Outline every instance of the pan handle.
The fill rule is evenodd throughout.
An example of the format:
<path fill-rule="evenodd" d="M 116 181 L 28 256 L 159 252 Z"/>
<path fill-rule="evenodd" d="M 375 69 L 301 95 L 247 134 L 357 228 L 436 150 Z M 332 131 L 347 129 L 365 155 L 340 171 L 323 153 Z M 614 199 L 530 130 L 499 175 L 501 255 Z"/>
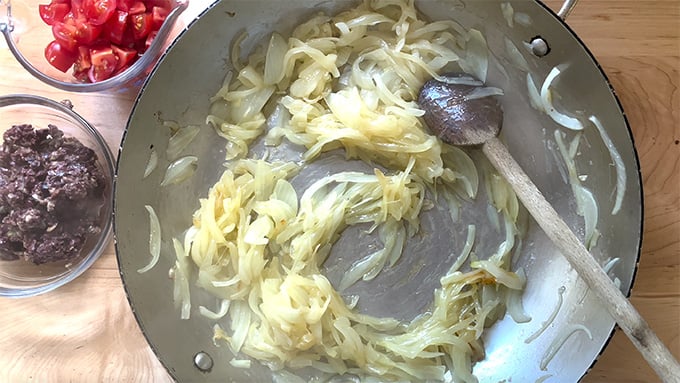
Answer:
<path fill-rule="evenodd" d="M 578 0 L 564 0 L 564 2 L 561 7 L 557 14 L 560 19 L 565 20 L 573 10 L 577 4 Z"/>

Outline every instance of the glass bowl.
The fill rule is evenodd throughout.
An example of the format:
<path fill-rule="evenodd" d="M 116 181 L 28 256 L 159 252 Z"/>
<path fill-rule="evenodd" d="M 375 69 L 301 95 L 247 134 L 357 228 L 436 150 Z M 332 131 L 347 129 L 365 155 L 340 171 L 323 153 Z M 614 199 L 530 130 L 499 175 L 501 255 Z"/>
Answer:
<path fill-rule="evenodd" d="M 69 259 L 36 264 L 20 254 L 18 258 L 5 250 L 0 255 L 0 296 L 9 297 L 25 297 L 38 295 L 55 289 L 76 278 L 88 269 L 100 256 L 105 249 L 111 237 L 113 200 L 112 191 L 114 168 L 114 159 L 109 147 L 97 130 L 79 115 L 63 104 L 43 97 L 28 95 L 8 95 L 0 97 L 0 134 L 2 134 L 2 148 L 5 144 L 5 133 L 14 125 L 31 124 L 35 130 L 46 128 L 50 125 L 54 125 L 64 133 L 64 137 L 73 137 L 96 154 L 96 166 L 103 176 L 97 182 L 97 196 L 94 203 L 88 203 L 92 199 L 54 197 L 56 193 L 55 181 L 40 181 L 40 189 L 32 188 L 32 192 L 24 193 L 27 203 L 33 204 L 39 210 L 50 211 L 47 195 L 53 203 L 54 216 L 61 218 L 64 211 L 74 211 L 73 205 L 83 212 L 82 206 L 88 206 L 87 215 L 93 219 L 91 224 L 86 227 L 98 230 L 85 230 L 85 240 L 80 251 L 75 250 Z M 54 230 L 61 236 L 65 232 L 73 232 L 73 228 L 70 224 L 72 217 L 52 223 L 42 232 L 23 231 L 26 239 L 33 234 L 41 246 L 48 246 L 45 238 L 58 238 L 57 234 L 52 237 L 47 234 Z M 13 230 L 22 226 L 5 221 L 14 209 L 23 212 L 27 211 L 14 204 L 3 212 L 3 206 L 9 205 L 2 200 L 0 204 L 0 241 L 5 239 L 6 228 Z M 13 172 L 20 168 L 25 169 L 27 165 L 12 165 L 0 159 L 0 189 L 9 177 L 5 176 L 8 171 Z M 58 174 L 56 180 L 74 179 L 67 177 L 73 175 L 74 171 L 59 173 L 53 166 L 51 175 Z M 38 197 L 36 190 L 51 190 Z M 73 181 L 64 182 L 63 190 L 73 184 Z M 61 156 L 62 163 L 75 163 Z M 4 191 L 0 198 L 5 198 L 12 193 Z M 62 222 L 64 229 L 54 229 Z M 44 217 L 44 222 L 55 222 Z M 0 244 L 0 248 L 7 249 L 6 245 Z M 19 252 L 27 249 L 21 245 Z M 51 157 L 50 164 L 54 164 L 54 157 Z M 14 239 L 13 244 L 21 243 Z M 48 136 L 46 142 L 53 136 Z M 6 260 L 13 257 L 17 259 Z"/>
<path fill-rule="evenodd" d="M 50 4 L 51 0 L 0 0 L 0 30 L 9 49 L 21 65 L 36 78 L 49 85 L 65 91 L 80 92 L 95 92 L 107 90 L 124 90 L 141 85 L 145 78 L 181 28 L 180 16 L 188 6 L 187 0 L 157 0 L 165 2 L 170 10 L 155 37 L 140 56 L 126 69 L 105 80 L 90 83 L 87 79 L 76 79 L 71 67 L 64 73 L 50 64 L 45 57 L 46 47 L 54 40 L 53 27 L 43 22 L 38 6 Z M 111 44 L 102 38 L 108 30 L 108 25 L 101 25 L 99 35 L 89 46 L 97 46 L 105 43 L 107 48 Z M 132 25 L 130 15 L 124 25 Z M 77 47 L 72 55 L 78 55 Z"/>

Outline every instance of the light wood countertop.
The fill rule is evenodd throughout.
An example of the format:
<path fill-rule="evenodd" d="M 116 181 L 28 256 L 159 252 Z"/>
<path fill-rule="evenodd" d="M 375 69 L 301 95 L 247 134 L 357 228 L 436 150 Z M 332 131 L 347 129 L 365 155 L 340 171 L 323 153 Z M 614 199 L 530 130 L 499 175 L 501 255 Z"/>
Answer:
<path fill-rule="evenodd" d="M 680 89 L 680 2 L 676 0 L 582 0 L 567 22 L 591 50 L 604 69 L 619 96 L 632 128 L 640 160 L 644 186 L 645 210 L 643 250 L 631 300 L 675 356 L 680 359 Z M 167 382 L 171 380 L 148 346 L 129 308 L 118 272 L 113 246 L 110 245 L 104 255 L 84 274 L 73 282 L 51 293 L 28 299 L 0 299 L 0 382 Z M 57 100 L 70 99 L 76 110 L 100 130 L 116 153 L 136 91 L 124 93 L 75 94 L 50 88 L 32 77 L 16 62 L 4 45 L 0 45 L 0 94 L 23 93 L 42 95 Z M 618 331 L 583 382 L 657 382 L 657 378 L 622 332 Z M 554 9 L 559 8 L 560 0 L 551 0 L 547 3 Z"/>

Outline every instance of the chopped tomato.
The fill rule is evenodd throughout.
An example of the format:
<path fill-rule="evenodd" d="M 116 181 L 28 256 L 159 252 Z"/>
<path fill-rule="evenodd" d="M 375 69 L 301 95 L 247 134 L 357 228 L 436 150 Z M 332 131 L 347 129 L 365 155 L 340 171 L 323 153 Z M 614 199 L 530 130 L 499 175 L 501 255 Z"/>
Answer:
<path fill-rule="evenodd" d="M 80 74 L 84 73 L 84 77 L 87 78 L 87 72 L 90 68 L 92 64 L 90 58 L 90 50 L 85 46 L 80 46 L 78 49 L 78 56 L 75 61 L 73 68 L 74 75 Z"/>
<path fill-rule="evenodd" d="M 135 0 L 117 0 L 117 9 L 127 12 L 128 12 Z"/>
<path fill-rule="evenodd" d="M 151 13 L 143 13 L 141 14 L 131 15 L 130 19 L 131 21 L 131 25 L 134 37 L 137 40 L 145 38 L 152 30 L 152 17 Z"/>
<path fill-rule="evenodd" d="M 82 20 L 80 19 L 85 19 L 87 18 L 87 14 L 85 13 L 85 9 L 84 0 L 71 0 L 71 16 L 75 19 Z"/>
<path fill-rule="evenodd" d="M 51 27 L 54 41 L 45 48 L 45 56 L 52 65 L 63 71 L 68 71 L 68 63 L 72 66 L 74 77 L 81 81 L 101 81 L 121 72 L 133 64 L 150 46 L 156 37 L 159 30 L 171 11 L 174 0 L 43 0 L 50 3 L 39 5 L 40 18 Z"/>
<path fill-rule="evenodd" d="M 66 3 L 55 3 L 53 2 L 49 4 L 41 4 L 38 6 L 41 19 L 48 25 L 53 25 L 54 22 L 60 22 L 65 18 L 66 14 L 70 12 L 71 8 L 70 4 Z"/>
<path fill-rule="evenodd" d="M 151 11 L 152 15 L 152 28 L 155 30 L 161 29 L 160 28 L 167 17 L 169 13 L 169 9 L 163 7 L 155 6 L 154 6 Z"/>
<path fill-rule="evenodd" d="M 148 1 L 130 0 L 117 0 L 117 8 L 130 14 L 134 14 L 143 13 L 146 11 Z"/>
<path fill-rule="evenodd" d="M 74 63 L 76 59 L 76 54 L 63 48 L 59 42 L 55 40 L 49 43 L 45 49 L 44 54 L 48 62 L 53 66 L 62 72 L 66 72 Z"/>
<path fill-rule="evenodd" d="M 54 37 L 56 41 L 58 41 L 61 47 L 70 51 L 75 52 L 77 49 L 78 43 L 76 40 L 76 36 L 77 30 L 76 26 L 70 23 L 59 22 L 55 22 L 52 26 L 52 32 Z"/>
<path fill-rule="evenodd" d="M 76 41 L 82 44 L 88 45 L 93 43 L 99 36 L 103 28 L 102 26 L 96 25 L 91 24 L 86 22 L 76 22 L 76 28 L 75 37 Z"/>
<path fill-rule="evenodd" d="M 133 63 L 137 57 L 138 52 L 136 50 L 132 49 L 121 48 L 114 45 L 112 45 L 112 49 L 117 58 L 117 62 L 115 70 L 118 71 L 123 67 L 127 67 Z"/>
<path fill-rule="evenodd" d="M 109 40 L 114 43 L 119 45 L 123 43 L 124 35 L 127 25 L 128 13 L 120 10 L 116 10 L 112 17 L 108 21 L 105 27 Z"/>
<path fill-rule="evenodd" d="M 145 4 L 141 1 L 135 1 L 130 7 L 128 11 L 129 15 L 140 14 L 146 12 L 147 8 Z"/>
<path fill-rule="evenodd" d="M 102 25 L 106 23 L 116 9 L 116 0 L 83 0 L 83 9 L 88 20 L 91 24 L 96 25 Z"/>
<path fill-rule="evenodd" d="M 92 66 L 89 68 L 88 75 L 89 79 L 93 82 L 99 82 L 108 79 L 114 73 L 117 63 L 117 58 L 111 47 L 103 47 L 101 48 L 94 48 L 90 49 L 90 58 Z"/>

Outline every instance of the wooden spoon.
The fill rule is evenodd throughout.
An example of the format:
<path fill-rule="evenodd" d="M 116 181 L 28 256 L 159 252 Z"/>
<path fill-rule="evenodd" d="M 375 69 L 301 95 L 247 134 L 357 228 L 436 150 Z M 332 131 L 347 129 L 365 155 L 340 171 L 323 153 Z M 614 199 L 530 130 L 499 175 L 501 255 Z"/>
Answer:
<path fill-rule="evenodd" d="M 514 159 L 505 146 L 497 137 L 502 124 L 503 113 L 497 98 L 484 95 L 481 82 L 467 75 L 446 75 L 447 83 L 434 80 L 427 81 L 420 92 L 418 102 L 425 111 L 424 120 L 432 131 L 446 143 L 463 146 L 482 145 L 482 150 L 490 161 L 512 186 L 516 194 L 539 225 L 585 281 L 657 374 L 665 382 L 680 382 L 680 366 L 673 356 L 633 306 L 611 280 Z"/>

